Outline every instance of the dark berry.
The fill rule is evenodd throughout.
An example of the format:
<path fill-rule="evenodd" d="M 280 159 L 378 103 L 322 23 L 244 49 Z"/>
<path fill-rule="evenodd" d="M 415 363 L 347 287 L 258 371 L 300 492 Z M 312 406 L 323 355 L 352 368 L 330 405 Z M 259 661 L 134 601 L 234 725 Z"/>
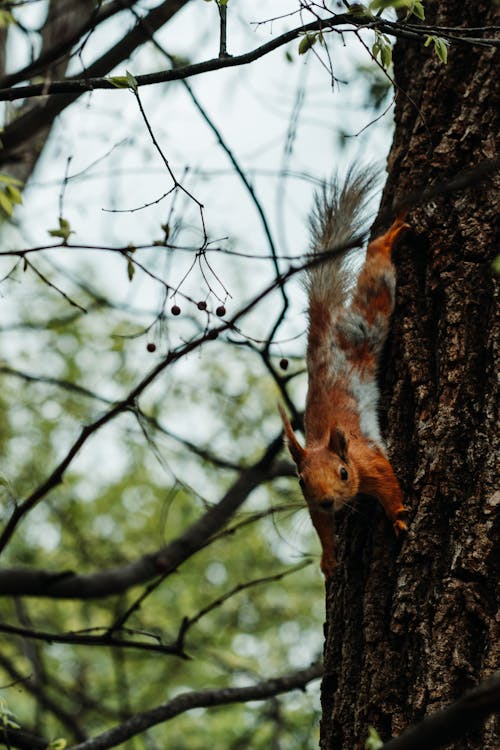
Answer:
<path fill-rule="evenodd" d="M 284 358 L 282 358 L 279 363 L 280 368 L 285 371 L 288 369 L 289 364 L 288 359 Z"/>
<path fill-rule="evenodd" d="M 224 305 L 221 305 L 217 307 L 216 311 L 216 315 L 219 317 L 223 317 L 226 313 L 226 309 Z"/>
<path fill-rule="evenodd" d="M 171 313 L 175 316 L 176 316 L 180 315 L 181 311 L 180 307 L 177 305 L 173 305 L 171 308 Z"/>
<path fill-rule="evenodd" d="M 200 310 L 206 310 L 207 306 L 207 303 L 204 301 L 199 301 L 197 304 L 197 308 Z"/>
<path fill-rule="evenodd" d="M 148 342 L 146 347 L 147 351 L 151 353 L 155 352 L 156 350 L 156 346 L 154 343 L 150 342 Z"/>

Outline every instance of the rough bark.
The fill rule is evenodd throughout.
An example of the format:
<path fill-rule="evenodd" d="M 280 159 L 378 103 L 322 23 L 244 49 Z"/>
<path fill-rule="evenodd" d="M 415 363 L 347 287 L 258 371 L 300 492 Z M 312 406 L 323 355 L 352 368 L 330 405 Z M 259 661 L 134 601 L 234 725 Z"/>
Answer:
<path fill-rule="evenodd" d="M 495 281 L 491 263 L 499 244 L 494 234 L 498 200 L 494 179 L 490 179 L 479 186 L 442 197 L 409 213 L 412 229 L 397 250 L 398 297 L 383 375 L 383 421 L 391 458 L 401 482 L 410 512 L 408 537 L 401 545 L 393 537 L 391 527 L 373 501 L 363 500 L 338 523 L 339 568 L 328 589 L 321 747 L 325 750 L 353 750 L 363 747 L 371 724 L 385 740 L 452 701 L 499 667 L 498 564 L 500 493 L 495 492 L 495 347 L 498 335 Z M 398 86 L 395 132 L 382 211 L 409 190 L 437 183 L 493 155 L 498 127 L 498 79 L 495 51 L 451 49 L 446 67 L 418 43 L 398 41 L 395 52 L 395 73 Z M 426 22 L 443 25 L 482 26 L 495 23 L 495 4 L 484 0 L 426 2 Z M 493 716 L 483 726 L 448 746 L 454 750 L 492 750 L 499 746 L 498 724 Z"/>

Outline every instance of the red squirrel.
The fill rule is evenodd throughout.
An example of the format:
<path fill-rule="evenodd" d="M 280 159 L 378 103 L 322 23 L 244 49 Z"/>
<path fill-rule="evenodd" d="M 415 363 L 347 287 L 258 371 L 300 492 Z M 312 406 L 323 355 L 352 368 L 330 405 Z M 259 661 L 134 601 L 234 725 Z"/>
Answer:
<path fill-rule="evenodd" d="M 301 488 L 322 545 L 321 569 L 327 579 L 333 575 L 335 564 L 333 513 L 359 493 L 370 495 L 380 501 L 397 534 L 406 530 L 405 513 L 401 489 L 387 456 L 380 430 L 377 411 L 379 396 L 377 377 L 378 361 L 388 333 L 395 295 L 395 270 L 391 260 L 391 252 L 397 238 L 408 226 L 400 216 L 386 233 L 369 243 L 365 260 L 354 287 L 347 250 L 323 262 L 312 264 L 306 273 L 305 284 L 309 297 L 307 358 L 308 386 L 304 421 L 306 442 L 304 447 L 298 442 L 285 411 L 280 407 L 287 445 L 297 468 Z M 338 247 L 352 245 L 363 223 L 363 214 L 373 183 L 371 172 L 357 173 L 351 170 L 342 187 L 335 181 L 325 186 L 316 196 L 310 222 L 313 258 Z"/>

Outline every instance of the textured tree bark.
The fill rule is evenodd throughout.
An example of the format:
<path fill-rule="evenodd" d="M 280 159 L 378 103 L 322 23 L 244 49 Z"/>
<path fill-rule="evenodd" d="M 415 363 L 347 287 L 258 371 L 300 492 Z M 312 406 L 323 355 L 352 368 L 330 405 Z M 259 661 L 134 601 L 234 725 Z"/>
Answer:
<path fill-rule="evenodd" d="M 498 604 L 499 492 L 495 492 L 495 350 L 499 331 L 492 260 L 499 247 L 494 235 L 498 201 L 492 178 L 480 185 L 442 197 L 409 213 L 412 229 L 397 249 L 398 297 L 383 374 L 383 425 L 391 458 L 410 509 L 408 539 L 398 544 L 382 511 L 372 500 L 362 500 L 337 523 L 339 567 L 328 589 L 321 747 L 325 750 L 355 750 L 363 747 L 371 724 L 385 740 L 452 701 L 500 666 L 500 649 Z M 382 209 L 388 211 L 394 199 L 419 186 L 425 188 L 495 155 L 495 138 L 498 131 L 498 77 L 493 49 L 451 48 L 447 66 L 416 42 L 398 41 L 394 54 L 397 86 L 396 127 Z M 495 4 L 486 0 L 431 0 L 426 3 L 426 22 L 449 26 L 482 26 L 494 24 Z M 499 746 L 498 724 L 492 716 L 481 729 L 448 746 L 454 750 L 492 750 Z"/>

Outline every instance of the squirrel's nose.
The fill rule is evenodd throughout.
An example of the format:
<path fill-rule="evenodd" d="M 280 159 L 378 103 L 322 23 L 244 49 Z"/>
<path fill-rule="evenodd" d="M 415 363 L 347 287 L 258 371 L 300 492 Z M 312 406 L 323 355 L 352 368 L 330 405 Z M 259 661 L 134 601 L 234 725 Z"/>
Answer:
<path fill-rule="evenodd" d="M 329 499 L 325 500 L 319 502 L 320 507 L 324 509 L 329 510 L 333 507 L 333 500 Z"/>

